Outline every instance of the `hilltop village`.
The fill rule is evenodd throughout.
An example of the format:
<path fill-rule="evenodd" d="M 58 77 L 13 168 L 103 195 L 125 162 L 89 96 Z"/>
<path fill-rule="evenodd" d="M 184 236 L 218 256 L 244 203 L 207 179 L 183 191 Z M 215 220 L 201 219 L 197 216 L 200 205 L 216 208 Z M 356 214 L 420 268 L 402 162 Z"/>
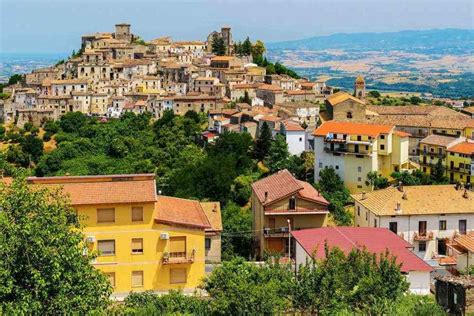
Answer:
<path fill-rule="evenodd" d="M 0 105 L 0 113 L 3 123 L 5 161 L 1 160 L 4 199 L 19 186 L 10 176 L 15 174 L 10 168 L 23 167 L 30 171 L 23 184 L 29 188 L 61 188 L 84 225 L 85 253 L 97 253 L 90 263 L 104 274 L 110 283 L 113 300 L 126 301 L 131 292 L 151 291 L 162 294 L 177 289 L 193 295 L 207 276 L 204 294 L 213 297 L 212 269 L 224 273 L 219 266 L 234 254 L 252 261 L 269 259 L 288 265 L 296 275 L 309 260 L 329 260 L 331 253 L 324 248 L 339 248 L 345 256 L 355 249 L 377 255 L 387 250 L 396 257 L 392 263 L 405 293 L 424 296 L 436 291 L 437 302 L 446 309 L 473 310 L 472 299 L 453 303 L 452 294 L 473 297 L 474 281 L 457 275 L 473 273 L 474 247 L 474 109 L 465 107 L 462 112 L 443 106 L 421 104 L 393 105 L 376 105 L 380 95 L 366 89 L 364 76 L 355 78 L 353 91 L 339 91 L 327 85 L 324 80 L 309 81 L 282 65 L 266 60 L 263 42 L 234 42 L 230 26 L 211 32 L 204 41 L 174 41 L 169 36 L 147 41 L 132 33 L 130 24 L 117 24 L 114 32 L 83 35 L 80 50 L 52 67 L 36 70 L 2 90 L 9 95 Z M 72 162 L 73 155 L 91 155 L 105 147 L 104 160 L 113 161 L 112 166 L 83 160 Z M 32 150 L 41 130 L 42 138 L 39 151 Z M 295 303 L 284 307 L 284 311 L 300 309 Z M 43 153 L 43 140 L 53 146 Z M 133 170 L 114 175 L 109 170 Z"/>

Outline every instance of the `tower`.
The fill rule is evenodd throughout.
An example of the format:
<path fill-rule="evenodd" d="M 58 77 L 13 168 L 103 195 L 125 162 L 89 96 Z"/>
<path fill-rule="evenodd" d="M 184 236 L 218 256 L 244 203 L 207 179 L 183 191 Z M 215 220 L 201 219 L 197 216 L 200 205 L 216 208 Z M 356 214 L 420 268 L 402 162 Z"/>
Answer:
<path fill-rule="evenodd" d="M 130 42 L 133 40 L 132 39 L 130 31 L 130 24 L 125 23 L 115 24 L 115 38 L 119 40 L 125 40 Z"/>
<path fill-rule="evenodd" d="M 227 26 L 225 26 L 221 28 L 221 35 L 224 41 L 224 43 L 226 47 L 226 51 L 227 55 L 231 55 L 232 51 L 231 52 L 233 45 L 232 37 L 231 28 Z"/>
<path fill-rule="evenodd" d="M 365 81 L 362 75 L 358 75 L 355 81 L 354 86 L 354 96 L 360 99 L 361 99 L 365 98 L 366 92 L 365 85 Z"/>

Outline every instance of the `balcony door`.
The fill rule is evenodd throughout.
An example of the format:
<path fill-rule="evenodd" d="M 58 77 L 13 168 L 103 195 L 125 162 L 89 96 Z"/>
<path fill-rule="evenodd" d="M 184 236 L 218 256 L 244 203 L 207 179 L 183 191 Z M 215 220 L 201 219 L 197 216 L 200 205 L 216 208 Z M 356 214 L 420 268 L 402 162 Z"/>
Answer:
<path fill-rule="evenodd" d="M 180 237 L 170 237 L 170 249 L 169 254 L 170 252 L 170 257 L 175 258 L 181 258 L 186 257 L 186 239 L 185 235 Z"/>
<path fill-rule="evenodd" d="M 467 230 L 467 220 L 463 219 L 464 220 L 459 220 L 459 230 L 460 234 L 466 234 Z"/>
<path fill-rule="evenodd" d="M 418 229 L 419 235 L 424 236 L 426 235 L 427 227 L 427 222 L 425 221 L 419 221 L 419 231 Z"/>

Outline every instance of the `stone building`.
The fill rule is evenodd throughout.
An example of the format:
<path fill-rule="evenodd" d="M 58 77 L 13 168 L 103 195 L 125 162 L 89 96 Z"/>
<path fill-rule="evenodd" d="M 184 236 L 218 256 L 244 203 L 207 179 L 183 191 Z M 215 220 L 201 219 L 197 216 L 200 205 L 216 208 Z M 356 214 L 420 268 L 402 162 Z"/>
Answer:
<path fill-rule="evenodd" d="M 365 85 L 365 81 L 363 77 L 364 76 L 359 75 L 356 79 L 354 85 L 354 96 L 361 99 L 364 98 L 365 98 L 366 92 Z"/>

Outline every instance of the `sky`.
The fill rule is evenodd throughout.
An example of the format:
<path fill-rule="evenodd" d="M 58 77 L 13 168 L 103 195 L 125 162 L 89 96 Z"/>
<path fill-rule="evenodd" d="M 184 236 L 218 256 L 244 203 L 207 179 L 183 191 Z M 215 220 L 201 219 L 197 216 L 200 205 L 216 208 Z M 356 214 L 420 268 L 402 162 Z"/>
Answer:
<path fill-rule="evenodd" d="M 260 39 L 266 42 L 289 40 L 336 33 L 373 32 L 442 28 L 451 28 L 474 29 L 474 0 L 279 0 L 166 0 L 0 0 L 0 53 L 9 53 L 13 52 L 32 53 L 70 52 L 80 47 L 80 36 L 87 33 L 102 32 L 113 32 L 115 23 L 126 22 L 132 24 L 132 33 L 139 35 L 146 40 L 168 35 L 177 40 L 205 40 L 207 34 L 225 25 L 231 25 L 234 39 L 243 39 L 248 35 L 252 40 Z"/>

